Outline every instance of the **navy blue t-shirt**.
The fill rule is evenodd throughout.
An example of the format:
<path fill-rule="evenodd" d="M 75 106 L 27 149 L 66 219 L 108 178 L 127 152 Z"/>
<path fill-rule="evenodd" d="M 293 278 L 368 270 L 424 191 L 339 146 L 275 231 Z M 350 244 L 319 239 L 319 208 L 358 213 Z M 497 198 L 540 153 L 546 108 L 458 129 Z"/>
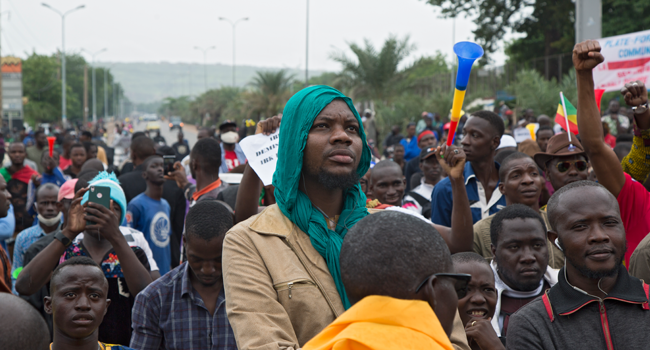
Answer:
<path fill-rule="evenodd" d="M 171 225 L 169 217 L 170 215 L 170 206 L 165 199 L 155 200 L 142 193 L 131 200 L 127 207 L 127 222 L 128 226 L 144 233 L 146 239 L 150 246 L 154 259 L 158 265 L 160 274 L 163 275 L 170 271 L 171 267 L 171 250 L 170 245 Z"/>

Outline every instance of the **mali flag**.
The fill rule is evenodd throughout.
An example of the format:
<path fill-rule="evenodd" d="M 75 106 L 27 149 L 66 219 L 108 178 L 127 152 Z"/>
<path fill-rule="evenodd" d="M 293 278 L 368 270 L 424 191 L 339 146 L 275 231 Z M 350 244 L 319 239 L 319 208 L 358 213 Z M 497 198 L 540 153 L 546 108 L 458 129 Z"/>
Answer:
<path fill-rule="evenodd" d="M 577 112 L 576 108 L 572 105 L 566 97 L 564 97 L 564 102 L 565 102 L 570 131 L 577 135 L 578 133 L 577 116 Z M 563 109 L 561 100 L 556 113 L 555 123 L 559 124 L 562 128 L 566 130 L 566 123 Z"/>

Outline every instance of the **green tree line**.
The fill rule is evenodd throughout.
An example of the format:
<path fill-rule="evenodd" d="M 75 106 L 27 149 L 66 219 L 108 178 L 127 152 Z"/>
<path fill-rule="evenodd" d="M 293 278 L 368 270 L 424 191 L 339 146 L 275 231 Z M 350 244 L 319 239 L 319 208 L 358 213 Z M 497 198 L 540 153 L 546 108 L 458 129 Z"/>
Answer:
<path fill-rule="evenodd" d="M 61 120 L 61 64 L 59 55 L 42 55 L 34 52 L 22 61 L 23 95 L 28 102 L 24 105 L 24 113 L 25 121 L 31 125 L 57 122 Z M 84 67 L 88 65 L 88 119 L 92 119 L 92 65 L 85 60 L 81 55 L 66 55 L 66 102 L 67 118 L 72 122 L 83 120 L 84 82 Z M 109 69 L 107 73 L 108 116 L 116 115 L 114 95 L 114 87 L 116 97 L 121 98 L 125 95 L 119 83 L 114 86 L 114 78 Z M 97 105 L 96 109 L 98 118 L 104 117 L 104 67 L 95 67 Z"/>

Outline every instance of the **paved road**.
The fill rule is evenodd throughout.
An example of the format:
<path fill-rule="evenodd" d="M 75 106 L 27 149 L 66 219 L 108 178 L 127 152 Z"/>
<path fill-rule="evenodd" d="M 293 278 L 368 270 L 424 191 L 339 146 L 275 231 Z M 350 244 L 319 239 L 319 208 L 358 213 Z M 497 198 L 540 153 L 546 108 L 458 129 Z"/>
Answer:
<path fill-rule="evenodd" d="M 160 126 L 161 134 L 165 139 L 168 146 L 170 146 L 177 141 L 178 128 L 170 132 L 168 123 L 164 121 L 158 121 Z M 193 147 L 197 140 L 197 128 L 193 125 L 185 125 L 183 128 L 184 137 L 189 143 L 190 147 Z M 134 127 L 134 131 L 145 131 L 146 126 L 148 122 L 141 122 Z M 152 138 L 156 134 L 151 134 Z"/>

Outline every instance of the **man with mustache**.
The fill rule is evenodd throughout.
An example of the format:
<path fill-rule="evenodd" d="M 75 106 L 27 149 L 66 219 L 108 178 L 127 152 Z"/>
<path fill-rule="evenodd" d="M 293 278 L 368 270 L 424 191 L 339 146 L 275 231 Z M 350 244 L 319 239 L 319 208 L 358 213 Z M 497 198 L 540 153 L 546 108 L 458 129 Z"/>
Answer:
<path fill-rule="evenodd" d="M 273 179 L 276 203 L 259 214 L 239 223 L 226 234 L 223 245 L 223 274 L 228 317 L 240 349 L 260 348 L 290 350 L 299 349 L 351 306 L 342 281 L 339 260 L 341 245 L 348 230 L 369 214 L 359 180 L 369 170 L 371 151 L 366 142 L 363 126 L 352 100 L 333 88 L 317 84 L 299 91 L 286 104 L 281 122 L 272 117 L 263 128 L 266 134 L 280 127 L 280 135 L 276 167 Z M 461 326 L 454 328 L 450 336 L 452 343 L 466 349 L 466 340 Z"/>
<path fill-rule="evenodd" d="M 505 158 L 499 170 L 499 191 L 505 196 L 507 205 L 522 204 L 539 213 L 546 223 L 546 212 L 540 210 L 538 200 L 542 190 L 542 178 L 536 164 L 530 157 L 523 153 L 517 152 Z M 489 217 L 481 220 L 474 225 L 474 238 L 473 251 L 489 259 L 494 256 L 491 247 L 493 243 L 491 239 L 491 224 L 495 215 Z M 563 265 L 564 257 L 563 253 L 556 247 L 551 242 L 547 242 L 550 257 L 548 262 L 551 267 L 555 268 L 559 268 Z"/>
<path fill-rule="evenodd" d="M 590 181 L 579 181 L 563 187 L 552 196 L 547 207 L 551 226 L 547 238 L 557 242 L 564 252 L 567 260 L 558 275 L 559 282 L 541 297 L 529 303 L 509 318 L 507 349 L 644 349 L 650 342 L 650 334 L 647 330 L 650 323 L 650 308 L 648 304 L 649 287 L 637 278 L 630 276 L 622 263 L 626 249 L 626 234 L 616 198 L 600 184 Z"/>
<path fill-rule="evenodd" d="M 581 139 L 591 162 L 598 181 L 617 199 L 620 210 L 621 219 L 626 233 L 627 245 L 627 252 L 625 256 L 625 264 L 629 267 L 631 254 L 650 231 L 650 195 L 643 185 L 624 172 L 620 161 L 615 152 L 603 142 L 603 130 L 599 118 L 600 114 L 595 101 L 593 75 L 592 71 L 605 60 L 600 51 L 600 45 L 597 41 L 589 40 L 575 45 L 573 56 L 573 60 L 576 70 L 578 93 L 578 103 L 579 107 L 577 115 L 578 123 Z M 648 97 L 642 82 L 638 81 L 627 84 L 621 91 L 625 98 L 627 105 L 634 106 L 635 120 L 635 135 L 647 137 L 648 129 L 650 129 L 650 111 L 648 107 Z M 648 156 L 640 158 L 632 157 L 624 160 L 628 171 L 635 168 L 648 170 Z M 637 142 L 634 149 L 647 149 L 644 143 L 640 148 Z"/>

